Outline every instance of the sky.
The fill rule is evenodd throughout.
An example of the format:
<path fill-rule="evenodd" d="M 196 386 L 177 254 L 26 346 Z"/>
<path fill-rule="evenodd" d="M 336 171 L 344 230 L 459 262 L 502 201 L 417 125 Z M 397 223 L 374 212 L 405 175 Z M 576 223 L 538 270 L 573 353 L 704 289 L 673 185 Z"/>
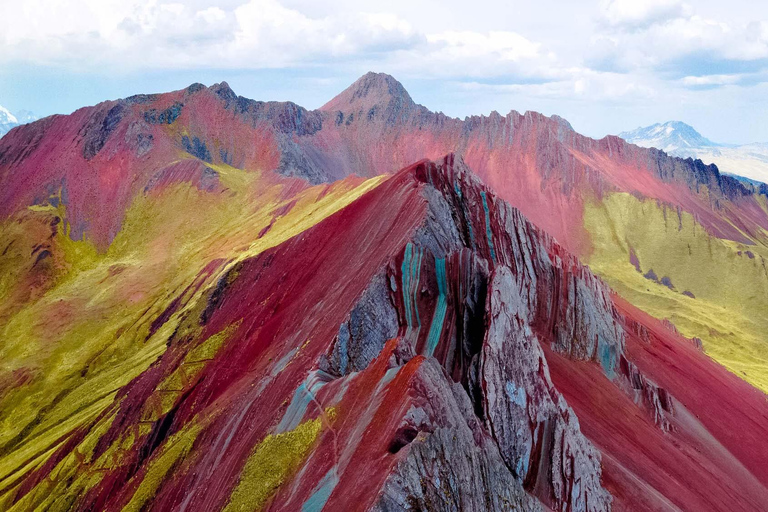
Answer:
<path fill-rule="evenodd" d="M 12 111 L 29 110 L 40 116 L 71 112 L 80 107 L 135 94 L 177 90 L 197 81 L 209 85 L 225 80 L 240 95 L 259 100 L 290 100 L 311 109 L 321 106 L 367 71 L 387 72 L 401 81 L 417 103 L 452 116 L 531 110 L 564 116 L 580 132 L 595 138 L 669 120 L 686 121 L 712 140 L 727 143 L 768 142 L 768 31 L 768 3 L 751 0 L 333 0 L 0 0 L 0 104 Z"/>

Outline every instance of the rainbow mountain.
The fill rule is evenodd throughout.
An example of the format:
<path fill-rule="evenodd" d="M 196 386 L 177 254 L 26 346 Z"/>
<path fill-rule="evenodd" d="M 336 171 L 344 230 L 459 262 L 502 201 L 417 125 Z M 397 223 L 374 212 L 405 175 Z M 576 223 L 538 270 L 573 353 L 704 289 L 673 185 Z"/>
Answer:
<path fill-rule="evenodd" d="M 766 342 L 768 197 L 764 189 L 720 174 L 717 167 L 629 144 L 614 136 L 597 141 L 580 135 L 563 119 L 530 112 L 454 119 L 416 104 L 400 83 L 388 75 L 369 73 L 318 110 L 238 97 L 226 83 L 112 101 L 14 128 L 0 142 L 0 509 L 18 510 L 761 510 L 768 496 L 768 346 Z"/>

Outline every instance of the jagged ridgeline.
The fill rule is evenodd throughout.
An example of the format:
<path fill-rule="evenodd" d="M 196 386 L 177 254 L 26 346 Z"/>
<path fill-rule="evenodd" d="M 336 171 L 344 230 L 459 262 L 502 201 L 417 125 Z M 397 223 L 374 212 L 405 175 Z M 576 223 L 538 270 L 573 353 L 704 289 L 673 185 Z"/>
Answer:
<path fill-rule="evenodd" d="M 749 317 L 765 300 L 764 237 L 765 197 L 706 166 L 631 146 L 616 138 L 596 141 L 579 136 L 564 120 L 531 113 L 455 120 L 415 104 L 397 80 L 370 73 L 318 111 L 240 98 L 225 84 L 116 101 L 16 128 L 0 141 L 2 371 L 0 375 L 0 502 L 4 510 L 146 510 L 760 510 L 768 495 L 766 395 L 714 361 L 701 348 L 760 386 L 763 317 Z M 729 279 L 741 286 L 722 291 Z"/>

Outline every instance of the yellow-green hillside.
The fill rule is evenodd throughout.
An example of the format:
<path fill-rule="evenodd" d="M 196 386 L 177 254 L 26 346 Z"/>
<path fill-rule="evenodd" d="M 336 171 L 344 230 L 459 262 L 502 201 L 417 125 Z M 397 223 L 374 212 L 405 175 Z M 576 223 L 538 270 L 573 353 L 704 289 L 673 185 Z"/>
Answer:
<path fill-rule="evenodd" d="M 702 338 L 706 352 L 716 360 L 754 385 L 768 392 L 768 272 L 765 261 L 768 256 L 768 248 L 760 243 L 752 245 L 740 244 L 711 236 L 690 214 L 663 205 L 654 200 L 642 200 L 627 193 L 613 193 L 598 201 L 589 202 L 585 210 L 585 226 L 593 240 L 594 250 L 588 260 L 590 267 L 599 274 L 620 294 L 632 303 L 656 317 L 670 319 L 685 336 Z M 641 270 L 637 270 L 630 260 L 631 250 L 636 254 Z M 660 282 L 665 276 L 670 280 L 665 285 Z"/>
<path fill-rule="evenodd" d="M 50 223 L 57 217 L 66 219 L 66 213 L 59 202 L 33 207 L 0 225 L 0 240 L 11 248 L 0 256 L 0 292 L 0 440 L 0 494 L 14 485 L 16 476 L 42 463 L 73 430 L 94 418 L 113 401 L 118 390 L 143 371 L 166 350 L 166 342 L 187 310 L 203 307 L 209 289 L 231 265 L 285 241 L 347 205 L 382 181 L 381 177 L 362 182 L 354 177 L 330 185 L 300 186 L 297 192 L 285 193 L 291 182 L 261 172 L 211 165 L 218 174 L 221 188 L 211 193 L 184 182 L 136 195 L 121 228 L 106 253 L 99 253 L 88 240 L 72 241 L 66 232 L 66 222 Z M 34 279 L 40 263 L 29 256 L 36 244 L 45 242 L 49 248 L 49 267 L 35 293 L 20 295 Z M 177 299 L 179 307 L 155 333 L 151 323 Z"/>

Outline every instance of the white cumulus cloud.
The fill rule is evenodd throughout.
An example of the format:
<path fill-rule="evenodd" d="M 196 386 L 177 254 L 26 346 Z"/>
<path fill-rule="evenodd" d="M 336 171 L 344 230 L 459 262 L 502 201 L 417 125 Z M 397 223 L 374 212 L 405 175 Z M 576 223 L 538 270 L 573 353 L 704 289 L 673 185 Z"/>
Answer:
<path fill-rule="evenodd" d="M 603 0 L 602 4 L 603 10 L 602 15 L 605 21 L 612 26 L 637 27 L 644 27 L 652 24 L 690 15 L 691 7 L 680 0 Z"/>
<path fill-rule="evenodd" d="M 694 76 L 732 74 L 734 70 L 748 71 L 750 67 L 756 69 L 764 66 L 761 60 L 768 59 L 768 24 L 756 21 L 740 21 L 715 19 L 697 14 L 686 4 L 673 0 L 632 1 L 626 0 L 611 0 L 603 4 L 602 16 L 611 22 L 607 28 L 595 34 L 586 60 L 589 65 L 597 69 L 626 72 L 655 70 L 673 75 Z"/>
<path fill-rule="evenodd" d="M 428 25 L 418 26 L 391 12 L 343 11 L 311 16 L 278 0 L 244 0 L 223 6 L 210 6 L 194 0 L 170 2 L 159 0 L 78 0 L 67 4 L 30 0 L 0 4 L 0 19 L 30 19 L 31 23 L 12 24 L 11 29 L 0 33 L 0 62 L 19 62 L 65 66 L 80 69 L 176 69 L 221 68 L 251 69 L 322 65 L 332 62 L 386 63 L 394 71 L 431 73 L 437 76 L 453 76 L 469 72 L 476 76 L 493 76 L 505 74 L 541 75 L 554 59 L 540 44 L 512 31 L 449 31 Z"/>

